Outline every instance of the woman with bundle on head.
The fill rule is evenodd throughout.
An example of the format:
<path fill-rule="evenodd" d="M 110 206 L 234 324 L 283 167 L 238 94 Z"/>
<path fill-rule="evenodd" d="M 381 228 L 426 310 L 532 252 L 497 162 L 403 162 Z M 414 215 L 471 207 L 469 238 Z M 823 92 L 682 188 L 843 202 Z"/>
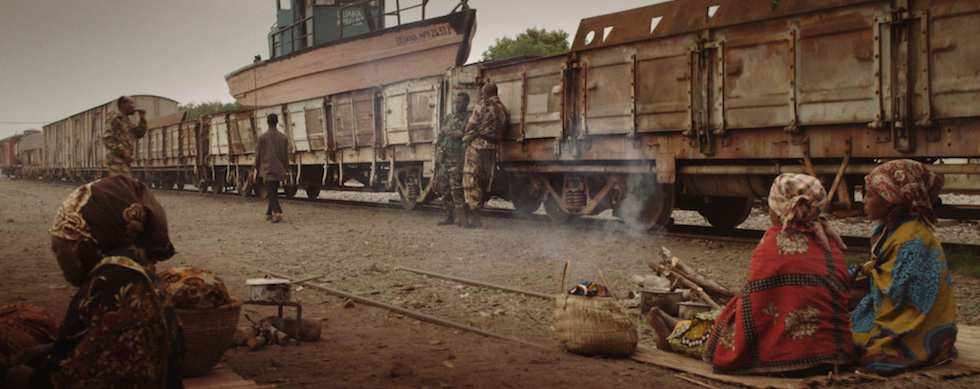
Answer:
<path fill-rule="evenodd" d="M 182 388 L 180 361 L 183 356 L 183 342 L 177 317 L 154 269 L 154 263 L 170 258 L 175 252 L 168 235 L 166 216 L 163 209 L 144 184 L 125 176 L 112 176 L 86 184 L 73 191 L 58 210 L 51 230 L 53 251 L 66 280 L 80 289 L 71 301 L 55 342 L 39 357 L 12 368 L 4 377 L 8 387 L 46 388 L 44 387 Z"/>
<path fill-rule="evenodd" d="M 853 361 L 853 349 L 848 318 L 848 274 L 841 248 L 847 248 L 821 214 L 829 200 L 821 183 L 816 178 L 806 175 L 785 173 L 775 179 L 768 198 L 772 227 L 766 231 L 762 240 L 753 252 L 747 285 L 721 310 L 698 315 L 690 322 L 679 322 L 655 308 L 651 310 L 650 321 L 658 335 L 658 348 L 679 352 L 703 359 L 712 364 L 715 373 L 734 374 L 798 372 L 806 375 Z"/>
<path fill-rule="evenodd" d="M 852 292 L 858 302 L 851 316 L 853 337 L 859 353 L 858 365 L 865 371 L 886 375 L 897 374 L 910 369 L 934 364 L 954 357 L 957 353 L 954 344 L 957 332 L 955 321 L 956 310 L 952 283 L 943 248 L 933 232 L 937 220 L 933 208 L 943 184 L 943 179 L 915 160 L 901 159 L 882 164 L 865 177 L 864 209 L 869 219 L 879 221 L 872 235 L 872 260 L 859 267 L 850 268 L 856 284 Z"/>

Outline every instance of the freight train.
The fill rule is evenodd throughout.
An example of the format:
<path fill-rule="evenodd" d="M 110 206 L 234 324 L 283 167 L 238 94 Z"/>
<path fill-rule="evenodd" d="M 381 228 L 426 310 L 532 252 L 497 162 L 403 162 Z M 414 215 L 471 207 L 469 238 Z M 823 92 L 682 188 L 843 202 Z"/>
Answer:
<path fill-rule="evenodd" d="M 772 178 L 783 172 L 809 173 L 823 179 L 837 209 L 853 209 L 865 175 L 882 159 L 909 158 L 931 163 L 945 158 L 980 158 L 980 40 L 980 2 L 964 0 L 782 0 L 678 0 L 582 20 L 568 54 L 542 58 L 520 58 L 452 67 L 443 75 L 410 79 L 293 102 L 212 115 L 188 122 L 169 99 L 148 96 L 136 102 L 139 108 L 157 107 L 151 130 L 137 145 L 134 175 L 158 188 L 171 188 L 190 184 L 219 193 L 233 189 L 246 196 L 262 188 L 253 179 L 255 140 L 266 128 L 266 116 L 276 113 L 290 142 L 290 171 L 283 190 L 290 197 L 302 187 L 311 198 L 324 189 L 361 189 L 398 192 L 405 208 L 413 209 L 436 198 L 432 186 L 435 135 L 457 92 L 470 93 L 474 105 L 481 85 L 493 81 L 511 115 L 501 146 L 491 194 L 512 202 L 519 212 L 543 209 L 555 223 L 610 210 L 632 228 L 645 229 L 666 225 L 673 209 L 696 210 L 717 228 L 739 225 L 748 215 L 755 199 L 767 196 Z M 44 127 L 41 165 L 26 175 L 59 180 L 88 180 L 104 174 L 98 137 L 105 115 L 99 107 L 94 114 L 83 113 Z M 977 164 L 933 164 L 930 169 L 945 174 L 979 174 Z"/>

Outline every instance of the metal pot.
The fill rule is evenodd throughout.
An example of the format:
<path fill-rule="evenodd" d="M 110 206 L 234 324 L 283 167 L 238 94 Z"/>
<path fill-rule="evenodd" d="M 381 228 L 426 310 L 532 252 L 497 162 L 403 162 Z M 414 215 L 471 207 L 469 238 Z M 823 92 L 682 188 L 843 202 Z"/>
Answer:
<path fill-rule="evenodd" d="M 679 305 L 679 317 L 686 320 L 693 319 L 694 316 L 699 313 L 706 312 L 711 310 L 711 306 L 707 304 L 703 303 L 693 302 L 681 302 Z"/>
<path fill-rule="evenodd" d="M 672 291 L 666 288 L 649 288 L 640 290 L 641 303 L 640 304 L 640 313 L 646 315 L 653 306 L 657 306 L 662 311 L 672 316 L 678 316 L 678 305 L 682 299 L 683 292 L 679 290 Z"/>
<path fill-rule="evenodd" d="M 255 279 L 250 279 L 246 280 L 246 285 L 250 286 L 250 299 L 253 301 L 263 301 L 277 303 L 281 303 L 290 301 L 290 281 L 286 279 L 270 278 L 259 278 Z"/>

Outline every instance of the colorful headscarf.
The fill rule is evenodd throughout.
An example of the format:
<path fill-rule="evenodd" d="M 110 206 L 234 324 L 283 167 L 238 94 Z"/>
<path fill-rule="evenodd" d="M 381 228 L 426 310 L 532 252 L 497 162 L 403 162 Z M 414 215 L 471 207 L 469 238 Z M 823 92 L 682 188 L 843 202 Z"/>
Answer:
<path fill-rule="evenodd" d="M 49 232 L 54 236 L 68 240 L 84 242 L 98 247 L 104 253 L 134 245 L 143 250 L 145 257 L 141 258 L 153 263 L 170 258 L 174 253 L 174 249 L 169 238 L 166 215 L 163 208 L 144 184 L 131 178 L 123 176 L 113 176 L 88 183 L 74 190 L 57 211 L 53 225 Z"/>
<path fill-rule="evenodd" d="M 846 249 L 846 245 L 842 241 L 837 232 L 830 226 L 822 215 L 829 202 L 826 191 L 818 179 L 805 174 L 783 173 L 776 178 L 771 187 L 768 202 L 769 207 L 780 218 L 784 230 L 791 224 L 809 227 L 814 231 L 822 248 L 829 251 L 828 237 L 834 240 L 841 249 Z"/>
<path fill-rule="evenodd" d="M 932 204 L 936 202 L 944 182 L 942 177 L 931 172 L 921 163 L 908 159 L 898 159 L 881 164 L 865 177 L 865 186 L 874 189 L 886 201 L 891 204 L 902 205 L 906 208 L 909 215 L 923 217 L 927 223 L 935 224 L 936 220 L 933 210 Z"/>

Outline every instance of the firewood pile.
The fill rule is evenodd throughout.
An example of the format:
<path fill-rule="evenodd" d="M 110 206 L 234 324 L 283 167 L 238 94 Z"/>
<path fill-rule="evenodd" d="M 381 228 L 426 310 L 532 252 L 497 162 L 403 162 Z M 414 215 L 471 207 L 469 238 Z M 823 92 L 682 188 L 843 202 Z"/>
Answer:
<path fill-rule="evenodd" d="M 681 287 L 690 289 L 692 299 L 696 297 L 714 309 L 721 309 L 723 304 L 734 297 L 736 293 L 717 282 L 701 274 L 672 254 L 666 247 L 661 247 L 661 260 L 657 262 L 651 262 L 647 265 L 660 276 L 666 278 L 670 283 L 670 289 L 674 290 Z"/>
<path fill-rule="evenodd" d="M 286 319 L 273 316 L 267 317 L 256 322 L 246 315 L 244 316 L 253 324 L 247 330 L 239 329 L 232 342 L 232 346 L 247 346 L 251 351 L 256 351 L 271 345 L 285 346 L 298 344 L 302 341 L 313 341 L 320 338 L 321 330 L 320 322 L 304 319 L 299 326 L 299 330 L 297 333 L 297 321 L 293 319 Z M 299 339 L 295 339 L 298 333 Z"/>

